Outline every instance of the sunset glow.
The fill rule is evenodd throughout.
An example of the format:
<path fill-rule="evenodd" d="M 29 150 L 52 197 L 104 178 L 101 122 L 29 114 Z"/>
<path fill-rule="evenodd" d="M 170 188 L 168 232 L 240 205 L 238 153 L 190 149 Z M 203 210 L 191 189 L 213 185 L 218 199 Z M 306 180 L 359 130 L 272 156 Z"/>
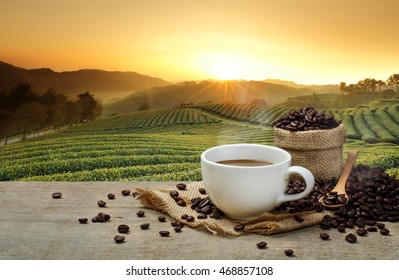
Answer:
<path fill-rule="evenodd" d="M 156 0 L 152 1 L 120 0 L 116 2 L 92 0 L 85 1 L 69 0 L 53 1 L 49 0 L 25 1 L 17 0 L 0 5 L 0 19 L 1 29 L 0 60 L 28 69 L 47 67 L 57 71 L 67 71 L 90 68 L 118 71 L 132 71 L 164 79 L 172 82 L 186 80 L 217 79 L 236 79 L 259 80 L 270 78 L 289 80 L 305 84 L 318 84 L 346 82 L 350 83 L 369 77 L 386 80 L 391 74 L 398 72 L 397 47 L 399 40 L 395 35 L 399 20 L 397 14 L 399 2 L 395 0 L 381 0 L 377 6 L 373 0 L 336 1 L 256 0 L 240 1 L 208 0 L 200 1 Z"/>

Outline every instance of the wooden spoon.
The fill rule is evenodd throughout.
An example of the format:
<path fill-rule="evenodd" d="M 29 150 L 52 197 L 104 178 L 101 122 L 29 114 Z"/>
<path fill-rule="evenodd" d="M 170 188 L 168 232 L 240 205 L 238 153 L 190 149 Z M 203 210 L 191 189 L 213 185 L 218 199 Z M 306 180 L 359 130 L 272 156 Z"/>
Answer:
<path fill-rule="evenodd" d="M 330 192 L 330 193 L 325 195 L 320 198 L 319 202 L 324 206 L 328 208 L 338 208 L 344 205 L 348 202 L 348 197 L 345 190 L 346 182 L 350 174 L 357 157 L 358 153 L 358 151 L 357 150 L 353 150 L 349 152 L 349 153 L 341 175 L 337 184 Z M 340 200 L 344 202 L 343 203 L 339 203 L 333 204 L 326 199 L 326 202 L 325 199 L 329 197 L 329 195 L 333 197 L 334 195 L 339 196 L 341 196 Z"/>

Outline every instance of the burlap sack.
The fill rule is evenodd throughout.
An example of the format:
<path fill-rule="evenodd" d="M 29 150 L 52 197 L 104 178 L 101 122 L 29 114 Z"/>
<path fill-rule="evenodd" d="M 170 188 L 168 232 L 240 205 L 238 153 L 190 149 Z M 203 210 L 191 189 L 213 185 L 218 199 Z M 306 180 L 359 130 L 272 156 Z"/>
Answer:
<path fill-rule="evenodd" d="M 166 213 L 174 219 L 178 220 L 192 227 L 203 227 L 215 234 L 219 234 L 237 236 L 247 233 L 253 233 L 267 235 L 285 232 L 294 230 L 318 224 L 321 222 L 324 215 L 332 213 L 325 211 L 320 213 L 316 212 L 305 212 L 297 214 L 305 219 L 302 223 L 294 219 L 294 215 L 289 213 L 265 213 L 257 217 L 243 221 L 234 220 L 224 217 L 220 219 L 214 219 L 209 217 L 206 219 L 197 219 L 193 222 L 188 222 L 180 217 L 185 214 L 197 217 L 198 213 L 190 208 L 191 204 L 190 199 L 196 197 L 206 197 L 198 192 L 200 187 L 204 188 L 203 182 L 193 182 L 187 185 L 187 190 L 182 191 L 179 189 L 180 197 L 186 201 L 187 206 L 183 207 L 179 206 L 169 194 L 171 189 L 167 190 L 149 190 L 138 188 L 136 189 L 137 195 L 136 197 L 144 207 L 152 209 Z M 234 227 L 241 224 L 245 224 L 245 228 L 238 232 L 234 230 Z"/>
<path fill-rule="evenodd" d="M 274 135 L 275 145 L 289 152 L 292 157 L 292 165 L 295 165 L 304 167 L 311 171 L 316 179 L 325 180 L 329 180 L 340 176 L 343 166 L 343 145 L 345 142 L 345 128 L 343 124 L 340 124 L 339 126 L 333 129 L 292 132 L 290 131 L 278 128 L 274 128 Z"/>

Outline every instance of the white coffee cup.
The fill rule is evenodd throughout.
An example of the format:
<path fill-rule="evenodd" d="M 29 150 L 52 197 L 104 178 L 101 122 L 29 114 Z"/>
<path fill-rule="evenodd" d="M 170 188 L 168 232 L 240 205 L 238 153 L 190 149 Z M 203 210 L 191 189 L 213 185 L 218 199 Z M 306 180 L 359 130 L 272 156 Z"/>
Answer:
<path fill-rule="evenodd" d="M 201 160 L 202 178 L 208 195 L 216 207 L 223 211 L 226 216 L 236 219 L 243 219 L 255 216 L 262 213 L 271 211 L 276 207 L 285 202 L 298 200 L 308 195 L 312 190 L 314 186 L 314 178 L 310 171 L 302 167 L 296 166 L 291 166 L 291 155 L 286 151 L 277 147 L 255 144 L 231 144 L 213 147 L 203 152 L 201 156 Z M 288 183 L 289 175 L 298 174 L 303 177 L 306 183 L 306 187 L 303 192 L 295 194 L 285 194 Z M 235 166 L 223 164 L 218 162 L 227 160 L 252 160 L 269 162 L 272 165 L 258 166 Z"/>

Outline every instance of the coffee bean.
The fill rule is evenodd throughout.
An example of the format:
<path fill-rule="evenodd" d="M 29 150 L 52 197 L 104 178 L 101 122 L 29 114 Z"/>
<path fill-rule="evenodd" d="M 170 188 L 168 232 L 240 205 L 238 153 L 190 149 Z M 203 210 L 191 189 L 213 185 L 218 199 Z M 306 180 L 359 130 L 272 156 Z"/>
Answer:
<path fill-rule="evenodd" d="M 188 217 L 188 215 L 186 214 L 182 214 L 181 217 L 182 219 L 186 220 Z"/>
<path fill-rule="evenodd" d="M 329 239 L 329 235 L 326 233 L 320 233 L 320 238 L 323 240 L 328 240 Z"/>
<path fill-rule="evenodd" d="M 185 190 L 187 186 L 187 185 L 183 183 L 179 183 L 175 186 L 180 190 Z"/>
<path fill-rule="evenodd" d="M 259 249 L 263 249 L 266 248 L 267 244 L 268 243 L 263 241 L 261 242 L 260 242 L 256 244 Z"/>
<path fill-rule="evenodd" d="M 385 226 L 385 224 L 381 223 L 376 223 L 377 228 L 379 229 L 383 229 Z"/>
<path fill-rule="evenodd" d="M 202 213 L 200 213 L 197 217 L 197 219 L 206 219 L 207 217 L 207 215 Z"/>
<path fill-rule="evenodd" d="M 178 226 L 184 227 L 184 223 L 178 220 L 175 220 L 171 222 L 171 224 L 173 227 Z"/>
<path fill-rule="evenodd" d="M 344 233 L 346 231 L 345 228 L 346 227 L 340 226 L 337 228 L 339 232 Z"/>
<path fill-rule="evenodd" d="M 294 218 L 297 222 L 302 223 L 304 220 L 304 218 L 298 215 L 294 215 Z"/>
<path fill-rule="evenodd" d="M 208 205 L 201 209 L 201 213 L 205 214 L 207 215 L 212 213 L 212 207 Z"/>
<path fill-rule="evenodd" d="M 116 235 L 114 238 L 115 242 L 118 243 L 123 243 L 125 239 L 125 237 L 120 235 Z"/>
<path fill-rule="evenodd" d="M 181 226 L 175 226 L 174 228 L 175 232 L 181 232 L 182 228 Z"/>
<path fill-rule="evenodd" d="M 122 190 L 121 192 L 123 196 L 129 196 L 131 192 L 130 190 Z"/>
<path fill-rule="evenodd" d="M 386 228 L 382 228 L 381 230 L 380 228 L 380 234 L 383 235 L 389 235 L 390 231 Z"/>
<path fill-rule="evenodd" d="M 164 216 L 158 216 L 159 223 L 160 222 L 165 222 L 166 221 L 166 217 Z"/>
<path fill-rule="evenodd" d="M 168 237 L 170 233 L 171 232 L 167 231 L 163 230 L 164 231 L 159 231 L 159 234 L 163 237 Z"/>
<path fill-rule="evenodd" d="M 188 221 L 186 222 L 194 222 L 195 218 L 192 216 L 188 216 L 186 220 Z"/>
<path fill-rule="evenodd" d="M 206 188 L 199 188 L 200 195 L 201 194 L 206 195 L 207 193 L 205 189 Z"/>
<path fill-rule="evenodd" d="M 117 229 L 119 233 L 128 233 L 130 229 L 128 225 L 124 224 L 120 224 L 122 225 L 119 225 Z"/>
<path fill-rule="evenodd" d="M 370 232 L 375 232 L 379 229 L 376 228 L 378 227 L 371 226 L 367 227 L 367 231 Z"/>
<path fill-rule="evenodd" d="M 115 199 L 115 194 L 111 193 L 110 192 L 107 196 L 108 198 L 112 200 L 113 199 Z"/>
<path fill-rule="evenodd" d="M 94 217 L 90 220 L 94 223 L 98 222 L 97 219 L 97 217 Z"/>
<path fill-rule="evenodd" d="M 100 222 L 103 223 L 109 220 L 110 220 L 110 215 L 106 214 L 102 212 L 100 212 L 100 214 L 99 212 L 95 218 L 96 222 Z M 93 222 L 93 219 L 92 220 Z"/>
<path fill-rule="evenodd" d="M 145 215 L 145 211 L 139 210 L 141 211 L 139 211 L 135 214 L 139 217 L 144 217 Z"/>
<path fill-rule="evenodd" d="M 62 197 L 62 194 L 59 192 L 54 192 L 56 193 L 52 193 L 52 197 L 55 199 L 58 199 Z"/>
<path fill-rule="evenodd" d="M 98 206 L 101 207 L 105 207 L 106 203 L 105 201 L 101 200 L 97 202 Z"/>
<path fill-rule="evenodd" d="M 78 219 L 81 224 L 84 224 L 88 222 L 88 219 L 86 218 L 80 218 Z"/>
<path fill-rule="evenodd" d="M 179 192 L 175 190 L 171 190 L 170 193 L 169 193 L 172 198 L 175 198 L 179 196 Z"/>
<path fill-rule="evenodd" d="M 351 243 L 355 243 L 357 242 L 357 238 L 354 234 L 350 233 L 345 237 L 345 238 L 347 242 Z"/>
<path fill-rule="evenodd" d="M 284 252 L 286 256 L 293 256 L 294 252 L 294 251 L 290 249 L 286 249 L 285 251 L 284 249 Z"/>
<path fill-rule="evenodd" d="M 364 228 L 360 228 L 356 230 L 356 233 L 360 236 L 365 236 L 367 234 L 367 230 Z"/>
<path fill-rule="evenodd" d="M 186 202 L 182 199 L 181 199 L 177 201 L 177 204 L 180 206 L 185 207 L 186 206 Z"/>
<path fill-rule="evenodd" d="M 243 231 L 245 227 L 245 225 L 243 224 L 238 225 L 234 226 L 234 230 L 238 232 L 241 231 Z"/>
<path fill-rule="evenodd" d="M 144 223 L 140 225 L 140 228 L 143 230 L 147 230 L 149 228 L 150 224 L 148 223 Z"/>

